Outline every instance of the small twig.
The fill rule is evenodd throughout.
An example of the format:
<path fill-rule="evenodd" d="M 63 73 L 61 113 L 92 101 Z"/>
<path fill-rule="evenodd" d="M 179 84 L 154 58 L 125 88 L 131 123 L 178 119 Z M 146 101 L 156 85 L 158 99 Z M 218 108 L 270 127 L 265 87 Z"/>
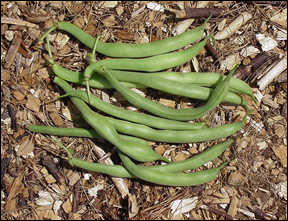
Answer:
<path fill-rule="evenodd" d="M 35 24 L 28 22 L 18 19 L 11 18 L 5 17 L 1 17 L 1 24 L 12 24 L 16 25 L 25 26 L 33 28 L 38 28 L 39 30 L 39 26 Z"/>
<path fill-rule="evenodd" d="M 233 217 L 222 211 L 210 206 L 208 206 L 208 210 L 211 212 L 215 213 L 216 214 L 224 217 L 224 219 L 229 220 L 233 220 Z"/>
<path fill-rule="evenodd" d="M 220 15 L 221 15 L 224 10 L 223 8 L 195 8 L 187 7 L 189 8 L 185 8 L 185 10 L 178 10 L 170 8 L 167 8 L 165 9 L 175 14 L 176 18 L 186 18 L 184 19 L 191 18 L 203 18 L 208 17 L 211 15 L 212 17 L 216 17 Z"/>
<path fill-rule="evenodd" d="M 216 17 L 222 14 L 224 10 L 223 8 L 185 8 L 185 13 L 187 15 L 183 18 L 196 18 L 209 17 L 211 15 L 212 17 Z"/>
<path fill-rule="evenodd" d="M 286 6 L 287 4 L 287 2 L 285 1 L 254 1 L 248 2 L 250 1 L 243 1 L 248 4 L 254 4 L 252 3 L 257 4 L 263 4 L 267 5 L 267 4 L 275 6 L 281 6 L 279 5 Z"/>
<path fill-rule="evenodd" d="M 7 107 L 8 113 L 11 119 L 11 128 L 13 131 L 17 131 L 17 126 L 16 115 L 14 110 L 11 104 L 7 104 Z"/>
<path fill-rule="evenodd" d="M 267 61 L 270 57 L 267 53 L 263 52 L 265 53 L 258 54 L 255 58 L 251 60 L 250 64 L 246 65 L 240 65 L 237 72 L 234 75 L 234 77 L 236 77 L 240 79 L 246 78 L 248 77 L 249 79 L 249 76 L 253 70 L 255 70 Z"/>
<path fill-rule="evenodd" d="M 72 212 L 75 213 L 78 211 L 79 204 L 80 198 L 80 181 L 78 181 L 74 186 L 74 188 L 73 193 L 74 191 L 72 206 Z"/>

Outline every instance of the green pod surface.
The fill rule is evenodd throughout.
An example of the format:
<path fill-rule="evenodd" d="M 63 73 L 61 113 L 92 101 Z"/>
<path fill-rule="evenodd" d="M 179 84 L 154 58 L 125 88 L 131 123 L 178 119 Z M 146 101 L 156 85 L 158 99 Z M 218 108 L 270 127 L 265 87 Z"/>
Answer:
<path fill-rule="evenodd" d="M 142 71 L 151 72 L 160 71 L 181 65 L 187 62 L 197 55 L 202 50 L 205 45 L 207 41 L 211 36 L 208 36 L 203 40 L 187 49 L 179 52 L 173 52 L 165 54 L 158 55 L 151 57 L 140 59 L 131 59 L 127 58 L 119 59 L 110 59 L 102 60 L 96 63 L 91 63 L 84 71 L 84 75 L 87 80 L 91 78 L 94 73 L 98 68 L 102 66 L 109 67 L 109 69 Z"/>
<path fill-rule="evenodd" d="M 111 115 L 128 121 L 150 126 L 154 128 L 172 130 L 189 130 L 200 129 L 208 126 L 204 122 L 200 122 L 192 123 L 176 121 L 158 117 L 151 115 L 133 111 L 126 110 L 124 109 L 103 101 L 96 96 L 92 95 L 91 94 L 90 103 L 88 101 L 88 96 L 86 92 L 79 90 L 74 90 L 60 97 L 72 96 L 80 98 L 91 105 L 99 110 Z"/>
<path fill-rule="evenodd" d="M 175 173 L 163 172 L 159 173 L 158 171 L 143 167 L 141 167 L 133 163 L 131 159 L 123 153 L 119 152 L 119 155 L 126 169 L 133 175 L 145 181 L 160 185 L 175 186 L 194 186 L 209 182 L 216 178 L 219 172 L 226 164 L 226 162 L 219 167 L 202 171 L 188 174 L 184 173 Z"/>
<path fill-rule="evenodd" d="M 214 159 L 219 156 L 233 143 L 232 138 L 222 143 L 217 144 L 190 158 L 185 160 L 173 162 L 162 165 L 151 166 L 147 166 L 147 168 L 153 169 L 159 172 L 176 172 L 189 170 L 197 168 Z M 120 177 L 133 178 L 134 176 L 130 173 L 123 167 L 118 165 L 105 165 L 98 163 L 87 162 L 83 160 L 76 158 L 69 158 L 69 162 L 72 166 L 76 166 L 83 169 L 91 171 L 105 174 L 113 176 Z M 60 136 L 85 137 L 98 139 L 101 138 L 94 130 L 81 128 L 62 128 L 47 126 L 35 125 L 31 125 L 27 128 L 32 132 L 34 132 Z M 128 140 L 136 140 L 132 137 L 122 135 L 122 138 Z"/>
<path fill-rule="evenodd" d="M 91 110 L 85 102 L 80 99 L 75 97 L 71 97 L 70 99 L 79 110 L 82 114 L 83 117 L 88 124 L 99 134 L 104 138 L 116 146 L 121 151 L 128 155 L 132 158 L 141 162 L 144 162 L 158 160 L 162 160 L 168 162 L 168 160 L 155 152 L 148 144 L 146 141 L 137 138 L 137 142 L 133 141 L 129 141 L 121 139 L 121 138 L 113 126 L 104 118 L 99 114 Z M 70 92 L 73 88 L 63 80 L 55 76 L 54 82 L 60 86 L 65 92 Z"/>
<path fill-rule="evenodd" d="M 107 56 L 114 57 L 119 57 L 136 58 L 147 57 L 162 54 L 179 49 L 183 47 L 200 39 L 203 35 L 206 24 L 210 18 L 207 18 L 204 23 L 200 26 L 176 36 L 156 41 L 149 43 L 138 44 L 126 43 L 105 43 L 101 41 L 98 42 L 96 51 Z M 60 22 L 56 24 L 39 39 L 42 40 L 53 30 L 57 29 L 68 32 L 86 46 L 93 49 L 96 40 L 97 39 L 86 33 L 76 26 L 70 23 L 66 22 Z"/>
<path fill-rule="evenodd" d="M 150 87 L 162 91 L 176 95 L 181 96 L 189 97 L 195 99 L 203 100 L 207 100 L 213 91 L 213 89 L 199 86 L 193 83 L 186 83 L 173 81 L 172 78 L 177 78 L 180 80 L 178 76 L 177 72 L 169 72 L 149 73 L 142 74 L 138 72 L 131 72 L 114 70 L 110 70 L 112 75 L 119 80 L 124 79 L 135 82 L 137 81 L 140 83 L 120 82 L 125 86 L 131 88 L 141 88 Z M 83 73 L 79 72 L 75 72 L 65 69 L 59 65 L 55 64 L 52 67 L 53 72 L 59 77 L 67 81 L 78 84 L 85 85 L 84 77 Z M 97 88 L 111 88 L 110 83 L 106 79 L 106 78 L 100 75 L 94 75 L 89 81 L 90 87 Z M 225 102 L 239 105 L 244 104 L 244 100 L 238 95 L 232 92 L 228 92 L 224 98 L 223 97 L 223 102 Z M 178 75 L 182 77 L 182 72 Z M 175 73 L 176 77 L 173 77 L 174 73 Z M 141 77 L 145 74 L 145 78 Z M 239 93 L 244 93 L 243 90 Z M 216 84 L 217 82 L 213 82 Z"/>
<path fill-rule="evenodd" d="M 232 135 L 241 129 L 246 119 L 246 117 L 241 121 L 216 127 L 199 129 L 195 130 L 178 131 L 174 130 L 156 130 L 146 126 L 125 121 L 107 117 L 105 118 L 115 127 L 118 132 L 125 134 L 143 138 L 147 140 L 162 142 L 173 143 L 187 143 L 208 141 L 218 139 L 224 138 Z"/>
<path fill-rule="evenodd" d="M 228 84 L 232 74 L 235 69 L 232 70 L 229 78 L 218 83 L 219 84 L 209 98 L 206 104 L 202 106 L 196 108 L 190 109 L 189 108 L 183 109 L 174 109 L 161 104 L 146 98 L 140 95 L 135 92 L 124 86 L 112 75 L 110 73 L 105 67 L 100 67 L 96 69 L 98 73 L 106 77 L 109 82 L 118 92 L 122 94 L 122 96 L 132 104 L 137 107 L 149 111 L 149 112 L 161 117 L 174 120 L 184 121 L 196 119 L 202 116 L 209 111 L 213 109 L 221 102 L 225 95 L 227 91 L 229 86 Z"/>

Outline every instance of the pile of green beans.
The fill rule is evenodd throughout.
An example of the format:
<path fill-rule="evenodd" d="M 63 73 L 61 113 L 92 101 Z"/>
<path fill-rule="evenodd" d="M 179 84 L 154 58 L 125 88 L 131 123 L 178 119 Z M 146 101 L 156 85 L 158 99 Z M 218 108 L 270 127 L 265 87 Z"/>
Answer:
<path fill-rule="evenodd" d="M 62 136 L 83 137 L 106 140 L 115 146 L 123 165 L 104 165 L 100 163 L 92 163 L 73 157 L 72 151 L 65 148 L 62 144 L 58 142 L 67 152 L 69 164 L 83 169 L 117 177 L 140 179 L 159 185 L 178 186 L 189 186 L 198 185 L 214 180 L 226 163 L 213 168 L 193 173 L 184 173 L 184 171 L 192 170 L 200 167 L 219 156 L 233 143 L 233 138 L 217 144 L 190 158 L 182 161 L 172 162 L 155 152 L 146 141 L 152 141 L 168 143 L 187 143 L 209 141 L 228 137 L 234 134 L 242 128 L 250 112 L 246 104 L 240 95 L 245 94 L 255 100 L 251 89 L 248 84 L 232 76 L 238 65 L 226 76 L 215 73 L 197 73 L 159 72 L 188 62 L 192 57 L 197 56 L 211 36 L 207 36 L 205 39 L 182 51 L 174 51 L 194 42 L 200 40 L 204 32 L 205 26 L 209 19 L 208 17 L 201 26 L 177 36 L 145 44 L 107 43 L 102 42 L 99 35 L 96 39 L 72 24 L 65 22 L 60 22 L 52 26 L 40 39 L 41 41 L 47 38 L 50 68 L 56 76 L 53 82 L 63 89 L 65 93 L 56 99 L 68 97 L 80 112 L 82 117 L 91 129 L 77 128 L 60 128 L 36 125 L 31 125 L 27 128 L 33 132 Z M 82 73 L 68 70 L 55 63 L 52 57 L 48 38 L 49 33 L 57 29 L 68 32 L 85 45 L 93 50 L 89 57 L 89 64 Z M 204 105 L 190 109 L 177 109 L 169 108 L 137 94 L 129 89 L 133 87 L 142 88 L 148 87 L 171 94 L 206 101 Z M 210 128 L 203 122 L 187 122 L 191 120 L 196 120 L 213 110 L 222 102 L 226 102 L 236 105 L 243 105 L 247 112 L 241 121 Z M 109 88 L 117 90 L 125 99 L 133 105 L 150 113 L 144 113 L 130 111 L 103 101 L 99 97 L 89 94 L 89 87 L 100 88 Z M 165 165 L 141 166 L 136 164 L 133 160 L 140 162 L 165 161 Z M 87 86 L 87 92 L 73 89 L 67 82 L 79 84 Z M 96 60 L 95 52 L 118 58 L 99 61 Z M 113 117 L 103 115 L 93 110 L 92 106 L 100 111 Z"/>

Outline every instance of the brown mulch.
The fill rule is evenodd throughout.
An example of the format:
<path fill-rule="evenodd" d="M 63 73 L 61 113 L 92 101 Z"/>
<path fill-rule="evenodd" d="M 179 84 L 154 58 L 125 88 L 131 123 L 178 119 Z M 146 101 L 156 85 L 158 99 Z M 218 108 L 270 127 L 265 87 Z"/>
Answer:
<path fill-rule="evenodd" d="M 74 168 L 68 165 L 66 153 L 47 135 L 31 133 L 26 126 L 34 124 L 68 127 L 85 125 L 79 118 L 76 108 L 66 99 L 50 102 L 63 92 L 53 83 L 54 76 L 46 62 L 48 54 L 44 44 L 40 44 L 37 40 L 54 22 L 69 21 L 94 37 L 101 34 L 103 41 L 138 43 L 163 39 L 172 35 L 173 28 L 188 18 L 177 18 L 172 10 L 163 12 L 147 8 L 148 1 L 114 1 L 110 2 L 58 1 L 1 1 L 1 212 L 1 220 L 50 219 L 169 219 L 229 219 L 248 220 L 252 219 L 287 220 L 287 81 L 286 72 L 275 79 L 263 90 L 259 91 L 257 82 L 266 69 L 277 60 L 280 54 L 287 56 L 287 40 L 277 40 L 277 31 L 281 28 L 287 30 L 283 25 L 269 19 L 287 8 L 286 2 L 262 1 L 257 3 L 249 2 L 218 1 L 207 2 L 206 8 L 223 8 L 222 14 L 212 17 L 207 26 L 206 34 L 214 34 L 218 32 L 218 24 L 225 19 L 227 26 L 243 12 L 249 12 L 254 16 L 233 35 L 227 39 L 217 41 L 214 46 L 217 56 L 207 48 L 198 55 L 196 60 L 171 70 L 176 71 L 193 71 L 227 73 L 227 70 L 220 70 L 222 61 L 230 55 L 238 53 L 246 46 L 252 45 L 262 51 L 261 46 L 254 35 L 261 33 L 276 40 L 277 46 L 266 53 L 271 58 L 243 73 L 238 73 L 238 77 L 244 80 L 257 92 L 262 94 L 263 98 L 258 106 L 252 104 L 251 100 L 245 97 L 254 111 L 246 125 L 236 135 L 234 144 L 218 158 L 199 169 L 204 169 L 230 161 L 215 180 L 197 187 L 166 187 L 135 180 L 114 180 L 107 176 Z M 52 53 L 56 62 L 73 71 L 82 71 L 87 65 L 86 54 L 91 51 L 66 32 L 54 31 L 51 35 Z M 81 138 L 61 137 L 62 144 L 73 149 L 75 157 L 96 162 L 110 157 L 115 165 L 120 162 L 111 145 L 104 141 Z M 218 141 L 178 145 L 165 143 L 149 142 L 159 153 L 166 154 L 173 160 L 182 160 L 203 151 L 207 147 L 226 139 L 222 139 Z M 206 120 L 213 126 L 231 122 L 243 115 L 243 108 L 226 105 L 221 105 L 200 119 Z M 149 97 L 169 106 L 189 106 L 190 99 L 169 95 L 152 89 L 140 89 Z M 133 109 L 118 93 L 111 90 L 92 89 L 93 92 L 117 105 Z M 157 3 L 178 11 L 188 7 L 195 8 L 198 2 L 163 1 Z M 191 207 L 184 212 L 176 214 L 172 206 L 181 199 Z M 116 186 L 118 181 L 123 183 L 129 189 L 129 195 L 125 197 Z M 252 55 L 245 58 L 240 56 L 241 65 L 250 65 L 256 55 Z M 190 28 L 203 24 L 205 17 L 195 18 Z M 103 55 L 97 55 L 97 59 L 104 59 Z"/>

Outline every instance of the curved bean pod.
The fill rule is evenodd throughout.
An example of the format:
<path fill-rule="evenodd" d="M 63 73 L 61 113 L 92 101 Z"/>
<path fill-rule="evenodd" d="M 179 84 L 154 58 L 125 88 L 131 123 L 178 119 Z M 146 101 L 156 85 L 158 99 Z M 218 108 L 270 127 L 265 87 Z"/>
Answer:
<path fill-rule="evenodd" d="M 129 157 L 119 151 L 119 155 L 126 169 L 133 175 L 143 180 L 153 183 L 161 185 L 174 186 L 193 186 L 202 184 L 210 181 L 216 178 L 219 172 L 227 163 L 224 163 L 219 167 L 202 171 L 188 174 L 184 173 L 177 173 L 161 172 L 161 177 L 158 171 L 143 167 L 138 166 L 132 162 Z"/>
<path fill-rule="evenodd" d="M 162 79 L 170 80 L 174 82 L 173 89 L 170 93 L 174 91 L 175 86 L 182 85 L 187 91 L 187 88 L 198 86 L 212 87 L 216 87 L 217 83 L 222 77 L 226 78 L 226 76 L 217 73 L 211 72 L 164 72 L 144 73 L 134 72 L 115 70 L 111 70 L 110 73 L 118 79 L 121 83 L 127 82 L 144 85 L 144 86 L 149 87 L 157 89 L 159 87 L 156 83 L 156 88 L 153 83 L 158 81 L 162 81 Z M 229 91 L 237 93 L 249 95 L 254 101 L 255 99 L 251 87 L 245 82 L 237 78 L 232 77 L 229 83 Z M 178 91 L 173 93 L 179 93 Z M 154 81 L 151 83 L 152 79 Z"/>
<path fill-rule="evenodd" d="M 160 172 L 178 172 L 188 170 L 195 169 L 214 159 L 219 156 L 233 143 L 232 138 L 222 143 L 217 144 L 194 156 L 188 159 L 180 161 L 172 162 L 164 165 L 150 166 L 145 167 L 147 168 L 154 169 Z M 29 125 L 28 129 L 33 132 L 43 133 L 52 135 L 63 136 L 83 137 L 94 138 L 101 138 L 94 130 L 81 128 L 62 128 L 47 126 L 33 125 Z M 105 165 L 104 167 L 108 170 L 102 170 L 102 164 L 87 162 L 83 160 L 71 157 L 68 158 L 73 161 L 70 164 L 81 168 L 96 172 L 98 172 L 113 176 L 124 177 L 130 178 L 133 177 L 124 167 L 116 165 L 112 166 Z M 131 140 L 131 137 L 123 135 L 123 139 Z"/>
<path fill-rule="evenodd" d="M 133 111 L 126 110 L 124 109 L 103 101 L 96 96 L 91 95 L 90 102 L 88 102 L 88 96 L 86 92 L 79 90 L 74 90 L 57 98 L 62 98 L 68 96 L 77 97 L 94 107 L 101 111 L 111 115 L 128 121 L 137 123 L 149 126 L 160 129 L 177 130 L 189 130 L 200 129 L 208 126 L 203 122 L 190 123 L 186 122 L 181 122 L 158 117 L 151 115 Z"/>
<path fill-rule="evenodd" d="M 229 81 L 236 68 L 233 69 L 225 80 L 221 81 L 216 88 L 209 98 L 206 104 L 200 107 L 195 108 L 191 109 L 174 109 L 163 105 L 156 102 L 143 97 L 128 88 L 124 86 L 113 76 L 109 72 L 105 67 L 101 67 L 96 69 L 97 73 L 98 73 L 106 77 L 106 78 L 113 87 L 126 98 L 129 102 L 137 107 L 141 108 L 150 112 L 158 116 L 164 117 L 164 118 L 182 121 L 192 120 L 200 117 L 216 107 L 220 103 L 227 92 L 229 85 Z"/>
<path fill-rule="evenodd" d="M 173 52 L 169 53 L 141 59 L 128 59 L 130 58 L 122 59 L 110 59 L 102 60 L 96 63 L 91 63 L 84 71 L 84 79 L 89 80 L 92 76 L 97 68 L 104 66 L 109 67 L 109 69 L 131 70 L 140 71 L 152 72 L 159 71 L 178 66 L 187 62 L 193 57 L 197 55 L 202 49 L 205 45 L 207 41 L 211 36 L 207 36 L 205 39 L 198 43 L 185 50 L 178 52 Z"/>
<path fill-rule="evenodd" d="M 241 129 L 245 122 L 247 117 L 247 113 L 246 116 L 239 122 L 224 125 L 216 127 L 199 129 L 197 130 L 178 131 L 172 130 L 156 130 L 146 126 L 125 121 L 107 117 L 105 117 L 115 128 L 118 132 L 139 137 L 143 138 L 147 140 L 155 141 L 159 142 L 176 143 L 187 143 L 208 141 L 218 139 L 224 138 L 232 135 Z"/>
<path fill-rule="evenodd" d="M 168 162 L 168 160 L 155 152 L 148 144 L 146 141 L 139 139 L 135 142 L 126 141 L 121 138 L 113 126 L 104 118 L 99 114 L 91 110 L 85 102 L 80 99 L 75 97 L 71 97 L 70 99 L 79 110 L 82 113 L 83 117 L 88 124 L 93 127 L 94 130 L 104 138 L 117 147 L 117 148 L 133 158 L 134 159 L 143 162 L 158 160 L 162 160 Z M 71 86 L 61 79 L 57 77 L 54 78 L 54 83 L 58 84 L 66 93 L 72 90 Z"/>
<path fill-rule="evenodd" d="M 165 73 L 167 73 L 167 78 L 171 78 L 169 73 L 178 73 L 176 72 L 160 72 L 163 77 L 159 78 L 157 72 L 155 78 L 153 72 L 149 81 L 148 77 L 151 75 L 146 73 L 144 74 L 148 76 L 144 78 L 141 77 L 141 73 L 137 72 L 126 72 L 114 70 L 109 70 L 113 76 L 119 80 L 122 79 L 128 79 L 122 75 L 127 76 L 131 74 L 131 80 L 136 82 L 137 76 L 139 73 L 139 82 L 141 82 L 147 86 L 152 88 L 172 94 L 182 96 L 189 97 L 194 99 L 207 100 L 212 92 L 213 89 L 187 83 L 188 84 L 173 81 L 169 79 L 165 79 Z M 53 64 L 52 67 L 53 72 L 59 77 L 67 81 L 83 85 L 87 85 L 84 79 L 83 73 L 79 72 L 74 72 L 66 69 L 57 64 Z M 90 87 L 97 88 L 111 88 L 110 83 L 106 79 L 106 78 L 100 75 L 97 75 L 92 77 L 89 81 Z M 244 100 L 238 95 L 232 92 L 228 92 L 222 101 L 234 104 L 243 104 Z M 124 86 L 132 88 L 136 87 L 139 88 L 144 88 L 145 86 L 141 84 L 128 82 L 121 82 Z M 240 92 L 243 93 L 243 91 Z"/>
<path fill-rule="evenodd" d="M 196 28 L 179 35 L 165 39 L 156 41 L 149 43 L 138 44 L 120 43 L 105 43 L 100 41 L 97 47 L 96 51 L 107 56 L 114 57 L 127 57 L 136 58 L 147 57 L 162 54 L 179 49 L 183 47 L 200 39 L 203 35 L 206 24 L 210 17 L 204 21 L 202 25 Z M 41 42 L 50 32 L 58 29 L 67 32 L 71 34 L 81 42 L 88 47 L 92 49 L 94 46 L 96 39 L 90 35 L 86 33 L 76 26 L 70 23 L 66 22 L 59 22 L 53 25 L 40 39 Z"/>

